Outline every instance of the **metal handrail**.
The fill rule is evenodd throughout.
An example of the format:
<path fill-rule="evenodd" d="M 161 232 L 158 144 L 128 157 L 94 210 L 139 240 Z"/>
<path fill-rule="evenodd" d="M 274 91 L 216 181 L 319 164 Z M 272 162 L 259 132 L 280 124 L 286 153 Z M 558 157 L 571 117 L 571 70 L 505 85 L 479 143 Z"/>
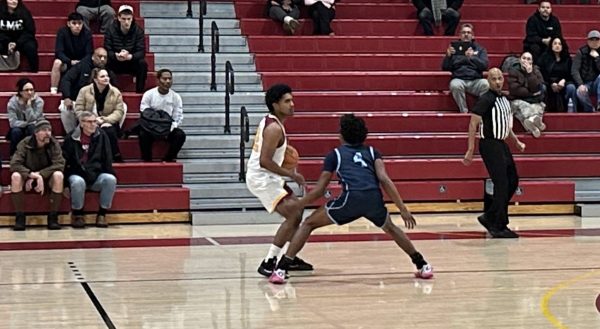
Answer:
<path fill-rule="evenodd" d="M 214 20 L 211 25 L 211 74 L 210 91 L 217 91 L 216 76 L 216 55 L 219 51 L 219 41 L 220 37 L 219 32 L 219 28 Z"/>
<path fill-rule="evenodd" d="M 204 16 L 206 15 L 207 11 L 207 1 L 205 0 L 200 0 L 199 13 L 199 37 L 198 52 L 204 52 L 204 39 L 203 41 L 204 33 L 203 29 L 204 25 Z M 191 6 L 191 0 L 188 0 L 188 7 Z M 191 11 L 190 7 L 187 9 Z"/>
<path fill-rule="evenodd" d="M 235 87 L 234 71 L 230 61 L 226 61 L 225 66 L 225 121 L 224 132 L 229 134 L 231 133 L 230 124 L 230 95 L 234 94 L 235 90 L 234 85 Z"/>
<path fill-rule="evenodd" d="M 246 110 L 245 106 L 241 106 L 240 125 L 240 163 L 239 182 L 245 182 L 245 149 L 246 143 L 249 142 L 249 117 Z"/>

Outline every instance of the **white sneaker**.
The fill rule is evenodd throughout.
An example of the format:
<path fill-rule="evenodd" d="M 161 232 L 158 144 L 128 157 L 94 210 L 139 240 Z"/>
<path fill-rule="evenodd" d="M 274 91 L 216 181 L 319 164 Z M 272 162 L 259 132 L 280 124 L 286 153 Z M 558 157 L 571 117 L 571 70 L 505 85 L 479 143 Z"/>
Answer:
<path fill-rule="evenodd" d="M 52 95 L 56 95 L 58 92 L 57 87 L 52 87 L 50 88 L 50 92 Z"/>
<path fill-rule="evenodd" d="M 524 126 L 527 131 L 531 132 L 531 133 L 535 138 L 539 138 L 541 135 L 540 129 L 536 126 L 533 120 L 534 119 L 530 117 L 530 118 L 524 120 L 523 123 Z"/>
<path fill-rule="evenodd" d="M 423 279 L 431 279 L 433 276 L 433 269 L 431 265 L 430 264 L 426 264 L 420 269 L 415 272 L 415 277 Z"/>

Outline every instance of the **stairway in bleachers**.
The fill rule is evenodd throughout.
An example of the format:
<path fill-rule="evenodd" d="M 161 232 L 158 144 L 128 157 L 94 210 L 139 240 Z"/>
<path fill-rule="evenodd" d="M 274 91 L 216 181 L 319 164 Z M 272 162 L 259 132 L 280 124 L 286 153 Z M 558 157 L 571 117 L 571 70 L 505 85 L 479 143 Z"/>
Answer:
<path fill-rule="evenodd" d="M 461 160 L 466 148 L 468 115 L 460 114 L 448 91 L 449 73 L 440 71 L 443 55 L 449 42 L 457 37 L 421 37 L 413 5 L 408 1 L 376 0 L 345 0 L 337 4 L 336 18 L 332 24 L 336 37 L 311 36 L 311 22 L 304 11 L 300 35 L 286 36 L 279 25 L 264 16 L 264 0 L 237 0 L 235 4 L 243 35 L 247 35 L 250 51 L 255 54 L 256 68 L 261 73 L 264 90 L 274 82 L 287 82 L 294 89 L 296 116 L 287 123 L 290 143 L 298 148 L 301 157 L 300 170 L 309 181 L 315 182 L 321 168 L 321 159 L 337 142 L 337 128 L 339 113 L 358 112 L 365 116 L 371 134 L 369 142 L 380 149 L 389 162 L 388 171 L 399 187 L 404 199 L 411 203 L 419 203 L 414 209 L 421 211 L 451 210 L 475 212 L 482 197 L 486 172 L 480 159 L 470 167 L 463 167 Z M 600 150 L 597 143 L 600 136 L 600 116 L 596 114 L 546 114 L 548 130 L 539 140 L 525 134 L 515 119 L 516 130 L 527 144 L 526 152 L 515 157 L 523 184 L 513 201 L 532 206 L 526 211 L 537 212 L 572 212 L 575 201 L 600 201 Z M 473 23 L 476 39 L 488 50 L 491 66 L 498 66 L 506 55 L 521 52 L 526 19 L 537 9 L 537 4 L 524 5 L 520 0 L 502 0 L 491 3 L 484 0 L 467 0 L 461 10 L 463 22 Z M 599 28 L 600 5 L 576 5 L 574 1 L 563 1 L 562 5 L 553 5 L 553 12 L 560 18 L 572 55 L 584 42 L 587 31 Z M 534 207 L 547 204 L 561 205 L 565 207 Z"/>
<path fill-rule="evenodd" d="M 122 154 L 127 162 L 114 164 L 119 185 L 116 193 L 111 211 L 108 218 L 111 223 L 175 222 L 189 222 L 190 189 L 183 186 L 183 163 L 141 163 L 137 139 L 120 140 Z M 37 30 L 36 37 L 39 43 L 40 63 L 40 72 L 34 74 L 27 72 L 14 72 L 0 73 L 0 104 L 7 104 L 8 100 L 14 93 L 16 81 L 23 77 L 30 77 L 34 82 L 38 93 L 45 101 L 44 115 L 52 123 L 54 135 L 61 139 L 65 135 L 58 112 L 58 106 L 61 96 L 49 94 L 50 70 L 54 56 L 54 42 L 57 29 L 66 23 L 66 16 L 75 9 L 76 0 L 31 0 L 24 2 L 33 14 Z M 119 86 L 123 93 L 123 97 L 129 108 L 124 128 L 131 126 L 139 116 L 139 107 L 141 95 L 133 93 L 134 87 L 131 76 L 119 76 Z M 45 224 L 45 214 L 47 210 L 47 202 L 36 195 L 28 194 L 26 201 L 28 214 L 41 214 L 28 217 L 28 224 Z M 4 197 L 0 199 L 0 226 L 13 224 L 13 209 L 8 190 L 4 188 Z M 10 185 L 10 174 L 8 168 L 8 142 L 2 137 L 0 141 L 0 153 L 4 162 L 0 181 L 3 186 Z M 155 86 L 154 57 L 153 52 L 147 52 L 146 56 L 149 66 L 148 88 Z M 87 193 L 86 198 L 85 210 L 92 213 L 98 209 L 96 193 Z M 144 27 L 144 21 L 139 17 L 140 6 L 138 1 L 118 1 L 112 1 L 115 8 L 125 3 L 133 5 L 137 21 Z M 70 210 L 69 199 L 64 199 L 60 209 L 62 215 L 60 219 L 63 224 L 71 223 L 67 214 Z M 0 130 L 3 137 L 8 130 L 6 106 L 2 106 L 3 110 L 0 114 Z M 97 47 L 103 45 L 103 36 L 95 33 L 93 46 Z M 155 151 L 158 157 L 165 149 L 165 145 L 156 143 Z M 88 220 L 93 221 L 95 215 L 90 215 Z"/>

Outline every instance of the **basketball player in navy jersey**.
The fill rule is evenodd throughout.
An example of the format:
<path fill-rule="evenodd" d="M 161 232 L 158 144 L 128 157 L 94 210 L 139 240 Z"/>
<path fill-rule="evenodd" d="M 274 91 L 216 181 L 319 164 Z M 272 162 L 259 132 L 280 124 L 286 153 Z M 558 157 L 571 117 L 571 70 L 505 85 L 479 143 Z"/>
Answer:
<path fill-rule="evenodd" d="M 293 236 L 286 254 L 279 262 L 276 269 L 268 280 L 272 283 L 284 283 L 286 279 L 286 274 L 296 255 L 302 248 L 313 230 L 332 224 L 344 225 L 362 217 L 366 218 L 389 234 L 403 251 L 409 255 L 417 268 L 416 276 L 425 279 L 433 278 L 433 272 L 432 268 L 415 248 L 410 240 L 400 228 L 393 223 L 385 205 L 380 185 L 391 198 L 398 208 L 407 228 L 411 229 L 416 225 L 416 221 L 404 204 L 394 184 L 388 176 L 380 153 L 372 147 L 363 144 L 367 136 L 368 131 L 363 119 L 356 117 L 352 113 L 341 116 L 340 127 L 342 145 L 329 153 L 325 158 L 322 172 L 314 189 L 305 196 L 297 201 L 297 207 L 302 208 L 316 200 L 323 195 L 334 173 L 336 173 L 343 187 L 341 195 L 315 211 L 303 222 Z"/>
<path fill-rule="evenodd" d="M 251 154 L 247 165 L 246 184 L 250 192 L 258 198 L 269 213 L 277 212 L 285 219 L 275 234 L 273 241 L 266 256 L 259 266 L 258 271 L 261 275 L 269 277 L 276 265 L 278 257 L 287 241 L 289 241 L 302 220 L 303 209 L 295 207 L 296 197 L 293 192 L 287 185 L 284 177 L 289 177 L 300 185 L 304 186 L 304 177 L 296 171 L 281 167 L 284 160 L 287 143 L 287 137 L 285 131 L 284 123 L 288 118 L 293 116 L 294 106 L 292 91 L 289 86 L 282 84 L 277 84 L 270 87 L 265 94 L 265 101 L 270 112 L 259 122 Z M 312 265 L 296 257 L 291 266 L 291 270 L 302 271 L 309 271 L 313 269 Z"/>

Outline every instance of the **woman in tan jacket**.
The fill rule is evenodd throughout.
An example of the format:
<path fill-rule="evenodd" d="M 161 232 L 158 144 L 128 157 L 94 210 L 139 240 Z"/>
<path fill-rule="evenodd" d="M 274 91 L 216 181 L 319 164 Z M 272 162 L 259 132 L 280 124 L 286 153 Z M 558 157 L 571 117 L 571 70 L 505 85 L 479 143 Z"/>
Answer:
<path fill-rule="evenodd" d="M 77 117 L 81 111 L 85 111 L 94 112 L 97 116 L 97 123 L 107 134 L 110 140 L 113 157 L 114 162 L 123 162 L 118 143 L 118 136 L 120 133 L 120 125 L 125 115 L 125 106 L 123 101 L 121 92 L 115 87 L 109 84 L 110 80 L 108 73 L 105 69 L 100 69 L 96 68 L 92 70 L 91 75 L 93 82 L 80 90 L 75 103 L 75 113 Z"/>

